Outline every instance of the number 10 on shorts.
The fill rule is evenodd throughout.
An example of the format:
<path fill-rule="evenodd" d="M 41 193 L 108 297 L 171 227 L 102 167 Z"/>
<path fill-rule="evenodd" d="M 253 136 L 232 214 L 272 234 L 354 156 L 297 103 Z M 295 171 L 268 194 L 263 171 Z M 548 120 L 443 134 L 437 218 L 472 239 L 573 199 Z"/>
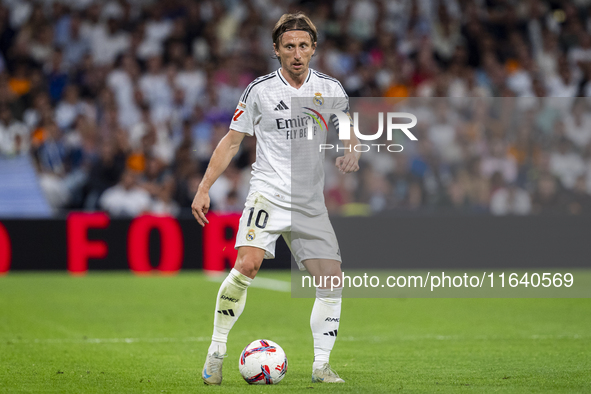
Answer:
<path fill-rule="evenodd" d="M 257 213 L 254 223 L 255 226 L 261 229 L 263 229 L 266 227 L 269 216 L 267 212 L 265 210 L 261 209 Z M 247 227 L 251 227 L 251 225 L 254 214 L 255 207 L 250 207 L 252 208 L 249 208 L 250 213 L 249 214 L 247 223 Z"/>

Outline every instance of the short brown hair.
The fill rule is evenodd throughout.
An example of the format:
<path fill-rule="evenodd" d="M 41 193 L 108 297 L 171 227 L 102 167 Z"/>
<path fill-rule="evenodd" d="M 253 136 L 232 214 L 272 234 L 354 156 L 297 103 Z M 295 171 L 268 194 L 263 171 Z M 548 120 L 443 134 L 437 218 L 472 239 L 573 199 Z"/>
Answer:
<path fill-rule="evenodd" d="M 272 34 L 273 43 L 278 47 L 279 45 L 279 40 L 282 34 L 288 31 L 295 30 L 299 30 L 308 32 L 312 40 L 312 46 L 317 40 L 317 29 L 311 20 L 302 12 L 298 12 L 293 14 L 283 14 L 273 29 Z"/>

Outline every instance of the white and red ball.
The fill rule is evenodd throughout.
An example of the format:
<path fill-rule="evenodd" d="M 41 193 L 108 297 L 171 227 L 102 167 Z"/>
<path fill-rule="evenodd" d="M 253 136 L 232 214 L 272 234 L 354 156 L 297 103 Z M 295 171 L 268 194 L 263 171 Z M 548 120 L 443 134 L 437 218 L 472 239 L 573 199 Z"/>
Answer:
<path fill-rule="evenodd" d="M 243 378 L 250 384 L 275 384 L 280 382 L 283 378 L 287 370 L 287 358 L 284 351 L 279 345 L 272 341 L 263 339 L 259 339 L 254 341 L 245 347 L 240 356 L 239 363 L 239 370 Z"/>

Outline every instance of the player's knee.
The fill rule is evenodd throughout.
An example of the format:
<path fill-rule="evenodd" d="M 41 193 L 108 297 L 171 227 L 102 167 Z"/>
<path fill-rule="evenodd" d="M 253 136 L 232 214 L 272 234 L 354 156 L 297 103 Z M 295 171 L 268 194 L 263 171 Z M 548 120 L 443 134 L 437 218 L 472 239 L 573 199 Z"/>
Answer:
<path fill-rule="evenodd" d="M 249 277 L 254 278 L 260 268 L 262 261 L 258 261 L 260 260 L 254 256 L 250 255 L 246 255 L 244 256 L 239 256 L 237 260 L 234 268 L 244 275 Z"/>
<path fill-rule="evenodd" d="M 331 271 L 328 275 L 325 275 L 332 279 L 330 280 L 333 282 L 337 282 L 335 281 L 341 282 L 343 279 L 343 274 L 341 270 L 333 270 L 335 271 Z"/>
<path fill-rule="evenodd" d="M 320 273 L 322 276 L 339 277 L 342 275 L 341 267 L 340 263 L 332 262 L 331 260 L 331 262 L 323 264 L 320 265 Z"/>

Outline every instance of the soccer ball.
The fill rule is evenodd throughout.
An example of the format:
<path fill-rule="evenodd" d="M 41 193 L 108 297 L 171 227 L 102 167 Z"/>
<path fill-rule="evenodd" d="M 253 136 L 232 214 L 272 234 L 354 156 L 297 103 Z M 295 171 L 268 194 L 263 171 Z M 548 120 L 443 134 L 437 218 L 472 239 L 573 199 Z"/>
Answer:
<path fill-rule="evenodd" d="M 250 384 L 275 384 L 280 382 L 286 374 L 288 362 L 285 353 L 279 345 L 269 340 L 260 339 L 254 341 L 245 347 L 240 356 L 239 363 L 239 370 L 244 380 Z"/>

